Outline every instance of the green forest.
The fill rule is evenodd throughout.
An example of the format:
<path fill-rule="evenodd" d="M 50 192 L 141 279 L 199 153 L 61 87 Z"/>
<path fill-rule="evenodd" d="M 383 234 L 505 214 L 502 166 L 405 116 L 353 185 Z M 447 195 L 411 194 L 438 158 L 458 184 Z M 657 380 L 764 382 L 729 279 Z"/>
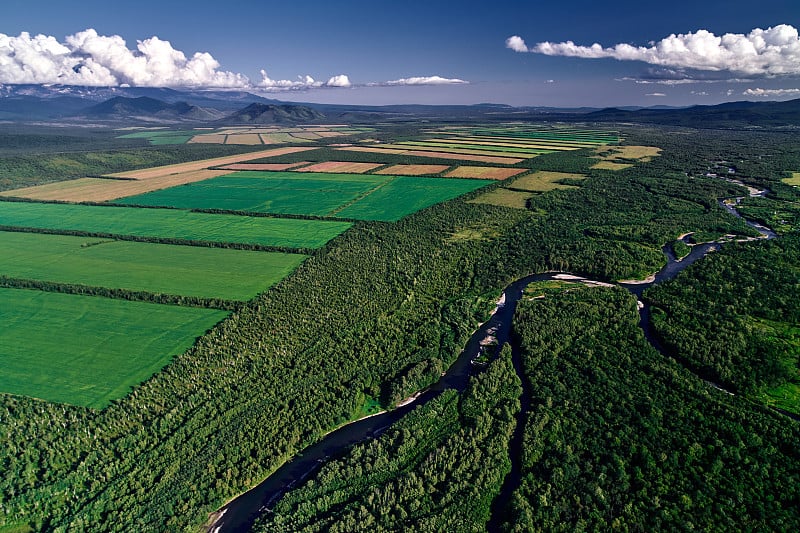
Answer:
<path fill-rule="evenodd" d="M 800 169 L 796 137 L 782 132 L 701 131 L 627 126 L 619 131 L 626 143 L 662 147 L 661 156 L 618 172 L 588 168 L 596 161 L 591 150 L 548 154 L 519 163 L 526 168 L 585 174 L 578 187 L 534 195 L 523 210 L 467 202 L 491 188 L 513 187 L 513 177 L 393 222 L 361 221 L 316 251 L 290 275 L 236 310 L 163 369 L 101 411 L 6 394 L 0 401 L 0 531 L 171 531 L 200 529 L 221 505 L 260 482 L 288 459 L 332 429 L 361 416 L 367 404 L 389 408 L 437 380 L 487 313 L 487 306 L 509 282 L 531 273 L 562 269 L 600 280 L 643 279 L 665 265 L 662 247 L 691 231 L 694 242 L 758 234 L 718 205 L 719 198 L 747 195 L 741 186 L 705 175 L 723 161 L 735 166 L 737 180 L 770 189 L 775 202 L 797 202 L 797 191 L 780 183 L 786 169 Z M 533 408 L 524 417 L 523 483 L 508 503 L 506 530 L 555 529 L 711 529 L 796 530 L 800 519 L 798 423 L 764 406 L 763 395 L 793 378 L 784 347 L 796 342 L 794 242 L 788 235 L 774 242 L 728 245 L 707 260 L 714 273 L 703 279 L 705 260 L 675 279 L 682 288 L 698 281 L 698 294 L 683 295 L 678 287 L 658 287 L 647 296 L 663 313 L 662 336 L 678 353 L 674 360 L 655 353 L 638 330 L 635 299 L 620 290 L 572 290 L 523 304 L 515 323 Z M 408 417 L 381 438 L 355 448 L 351 454 L 323 469 L 308 490 L 320 495 L 320 510 L 309 508 L 291 494 L 278 508 L 294 516 L 260 524 L 266 530 L 324 527 L 343 531 L 374 516 L 376 528 L 484 530 L 511 460 L 503 441 L 516 428 L 520 389 L 505 354 L 460 397 L 448 392 Z M 693 335 L 674 337 L 666 328 L 722 321 L 720 313 L 742 314 L 744 327 L 764 329 L 763 343 L 709 362 L 682 344 Z M 147 160 L 107 163 L 128 152 L 101 151 L 98 173 L 197 158 L 200 146 L 135 148 Z M 0 157 L 2 188 L 39 183 L 41 166 L 56 155 Z M 698 315 L 671 302 L 701 298 L 702 290 L 720 294 L 719 283 L 734 296 L 752 289 L 752 298 Z M 358 476 L 359 458 L 390 455 L 385 471 Z M 729 396 L 702 381 L 713 371 L 746 395 Z M 417 507 L 403 504 L 403 490 L 413 494 L 437 489 Z M 752 374 L 761 355 L 777 363 L 774 369 Z M 733 264 L 740 260 L 760 270 L 750 279 Z M 230 148 L 202 146 L 204 159 Z M 388 128 L 378 136 L 386 139 L 412 128 Z M 766 284 L 769 280 L 785 280 L 784 291 Z M 756 292 L 769 293 L 772 300 L 759 301 Z M 772 272 L 777 256 L 786 266 Z M 729 342 L 723 329 L 717 342 Z M 5 280 L 14 287 L 25 280 Z"/>

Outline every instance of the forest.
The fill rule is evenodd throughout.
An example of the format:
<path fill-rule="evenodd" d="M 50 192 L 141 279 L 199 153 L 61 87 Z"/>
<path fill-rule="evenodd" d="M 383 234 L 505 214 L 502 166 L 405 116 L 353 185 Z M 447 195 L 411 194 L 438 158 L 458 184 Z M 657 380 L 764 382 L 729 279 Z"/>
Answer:
<path fill-rule="evenodd" d="M 586 174 L 579 188 L 534 195 L 524 210 L 466 202 L 488 189 L 513 185 L 513 179 L 426 209 L 393 223 L 360 222 L 320 249 L 287 278 L 235 311 L 163 370 L 102 411 L 7 395 L 0 396 L 0 527 L 34 530 L 109 531 L 198 529 L 223 503 L 258 483 L 296 453 L 332 429 L 361 416 L 364 406 L 377 401 L 387 409 L 438 379 L 487 312 L 487 305 L 508 282 L 536 271 L 565 270 L 608 281 L 647 277 L 665 264 L 661 247 L 690 231 L 698 243 L 731 234 L 754 236 L 754 231 L 719 207 L 717 199 L 747 194 L 737 185 L 705 175 L 720 161 L 734 162 L 738 180 L 763 185 L 795 200 L 794 191 L 773 187 L 787 169 L 800 169 L 800 154 L 791 134 L 660 129 L 628 126 L 621 133 L 627 143 L 662 147 L 662 156 L 620 171 L 589 169 L 594 160 L 588 151 L 542 155 L 526 162 L 529 168 Z M 635 300 L 620 292 L 591 289 L 523 307 L 517 324 L 536 406 L 525 422 L 525 482 L 510 504 L 522 530 L 539 519 L 570 529 L 615 522 L 632 530 L 646 525 L 685 530 L 691 524 L 710 529 L 798 529 L 797 424 L 758 404 L 713 390 L 680 364 L 651 351 L 635 327 Z M 451 424 L 439 434 L 423 412 L 401 423 L 433 431 L 417 456 L 407 450 L 409 473 L 375 480 L 385 500 L 364 503 L 383 510 L 403 484 L 428 485 L 420 476 L 454 468 L 452 455 L 435 453 L 450 438 L 465 450 L 489 450 L 498 457 L 478 472 L 489 496 L 508 469 L 496 440 L 484 438 L 488 427 L 508 435 L 508 417 L 483 420 L 482 410 L 513 411 L 518 390 L 502 357 L 473 388 L 474 401 L 446 394 L 431 405 Z M 441 515 L 408 514 L 418 524 L 446 524 L 456 511 L 474 524 L 487 519 L 485 499 L 468 512 L 448 500 L 463 491 L 462 480 L 454 479 L 439 499 L 424 504 Z M 139 148 L 149 162 L 188 158 L 182 147 Z M 403 446 L 403 429 L 365 446 L 377 454 Z M 36 168 L 31 155 L 2 159 L 7 177 L 17 168 Z M 348 520 L 360 519 L 361 503 L 348 507 Z M 481 386 L 501 388 L 488 398 L 477 393 Z M 19 187 L 37 174 L 32 171 L 13 179 Z M 385 527 L 398 523 L 398 511 L 390 511 Z"/>

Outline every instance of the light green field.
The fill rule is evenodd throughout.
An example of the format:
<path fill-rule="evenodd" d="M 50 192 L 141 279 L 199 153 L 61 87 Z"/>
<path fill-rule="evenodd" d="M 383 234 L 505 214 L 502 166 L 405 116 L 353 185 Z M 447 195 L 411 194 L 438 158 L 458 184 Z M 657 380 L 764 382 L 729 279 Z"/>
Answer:
<path fill-rule="evenodd" d="M 510 188 L 533 192 L 545 192 L 556 189 L 565 189 L 576 188 L 576 186 L 559 183 L 562 180 L 566 179 L 581 180 L 587 178 L 583 175 L 548 171 L 538 171 L 517 179 L 508 185 Z"/>
<path fill-rule="evenodd" d="M 145 380 L 165 366 L 173 357 L 186 351 L 196 339 L 228 314 L 222 311 L 162 305 L 28 290 L 0 288 L 0 366 L 0 392 L 34 397 L 50 401 L 95 408 L 105 407 L 112 400 L 125 396 L 133 386 Z"/>
<path fill-rule="evenodd" d="M 292 248 L 318 248 L 350 227 L 350 223 L 334 221 L 321 221 L 200 213 L 171 209 L 149 209 L 21 202 L 0 202 L 0 225 L 31 228 L 81 231 L 91 233 L 99 233 L 226 243 L 248 244 Z"/>
<path fill-rule="evenodd" d="M 323 216 L 390 180 L 391 176 L 315 173 L 271 172 L 248 171 L 235 173 L 186 185 L 125 198 L 116 202 L 130 205 L 167 206 L 183 208 L 218 209 L 255 212 L 312 215 Z"/>
<path fill-rule="evenodd" d="M 397 177 L 385 185 L 375 190 L 363 198 L 339 212 L 336 216 L 366 220 L 395 221 L 405 216 L 435 204 L 457 197 L 486 185 L 484 181 L 471 179 L 447 178 Z"/>
<path fill-rule="evenodd" d="M 800 186 L 800 172 L 792 172 L 792 177 L 783 179 L 782 182 L 788 185 L 799 186 Z"/>
<path fill-rule="evenodd" d="M 0 232 L 0 274 L 8 277 L 166 294 L 245 301 L 272 286 L 294 270 L 307 256 L 292 254 L 107 240 L 94 238 L 9 232 Z"/>

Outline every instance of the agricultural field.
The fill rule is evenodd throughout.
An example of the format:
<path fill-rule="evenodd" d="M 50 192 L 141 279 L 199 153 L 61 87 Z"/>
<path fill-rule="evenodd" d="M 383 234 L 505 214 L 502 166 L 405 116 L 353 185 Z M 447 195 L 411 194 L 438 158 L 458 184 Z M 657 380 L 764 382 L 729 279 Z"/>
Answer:
<path fill-rule="evenodd" d="M 508 185 L 510 188 L 532 192 L 545 192 L 556 189 L 566 189 L 575 188 L 575 185 L 561 183 L 562 180 L 582 180 L 586 178 L 584 175 L 549 171 L 538 171 L 516 179 Z"/>
<path fill-rule="evenodd" d="M 350 223 L 344 222 L 200 213 L 171 209 L 146 209 L 122 207 L 14 202 L 0 202 L 0 226 L 19 228 L 32 228 L 57 231 L 71 231 L 115 235 L 221 243 L 243 244 L 270 247 L 297 248 L 318 248 L 350 227 Z"/>
<path fill-rule="evenodd" d="M 218 209 L 249 212 L 325 216 L 345 203 L 350 202 L 388 181 L 389 177 L 372 175 L 276 172 L 238 172 L 181 187 L 161 190 L 142 195 L 125 198 L 117 202 L 132 205 L 161 206 L 196 209 Z"/>
<path fill-rule="evenodd" d="M 402 148 L 388 148 L 370 145 L 366 146 L 341 147 L 336 149 L 343 151 L 399 155 L 445 159 L 459 161 L 468 161 L 488 163 L 513 165 L 524 161 L 524 159 L 513 157 L 492 156 L 449 152 L 445 151 L 440 152 L 425 150 L 413 150 L 408 147 Z"/>
<path fill-rule="evenodd" d="M 295 169 L 296 172 L 313 172 L 336 173 L 349 173 L 362 174 L 382 166 L 384 164 L 351 162 L 328 161 L 314 164 L 300 168 Z"/>
<path fill-rule="evenodd" d="M 413 164 L 396 164 L 389 167 L 376 171 L 375 174 L 388 175 L 396 175 L 415 176 L 439 174 L 451 167 L 447 165 Z"/>
<path fill-rule="evenodd" d="M 295 269 L 307 256 L 296 254 L 159 244 L 70 236 L 15 232 L 0 232 L 0 247 L 5 251 L 0 258 L 0 273 L 9 278 L 35 280 L 55 283 L 194 297 L 241 301 L 246 301 L 278 282 Z"/>
<path fill-rule="evenodd" d="M 443 177 L 454 178 L 466 178 L 481 179 L 504 180 L 527 171 L 527 169 L 506 168 L 498 167 L 460 166 L 446 173 Z"/>
<path fill-rule="evenodd" d="M 304 161 L 303 162 L 287 163 L 240 163 L 228 165 L 219 168 L 226 170 L 238 170 L 243 171 L 247 170 L 258 171 L 283 171 L 310 164 L 310 162 Z"/>
<path fill-rule="evenodd" d="M 187 350 L 195 340 L 227 315 L 224 311 L 193 308 L 19 289 L 0 288 L 0 356 L 3 362 L 3 370 L 0 374 L 0 391 L 56 402 L 101 409 L 114 400 L 126 396 L 132 387 L 145 380 L 169 363 L 171 359 Z"/>
<path fill-rule="evenodd" d="M 452 199 L 484 186 L 480 181 L 465 179 L 450 179 L 407 177 L 397 177 L 337 213 L 339 217 L 364 220 L 393 221 L 435 204 Z"/>
<path fill-rule="evenodd" d="M 373 131 L 372 128 L 353 127 L 346 125 L 333 125 L 330 126 L 270 127 L 250 127 L 234 128 L 183 130 L 148 130 L 122 134 L 118 138 L 124 139 L 146 139 L 150 145 L 187 144 L 267 145 L 297 143 L 307 143 L 322 139 L 341 137 Z"/>
<path fill-rule="evenodd" d="M 516 191 L 503 188 L 499 188 L 483 194 L 467 202 L 472 203 L 483 204 L 520 209 L 527 209 L 528 201 L 534 194 L 530 192 Z"/>

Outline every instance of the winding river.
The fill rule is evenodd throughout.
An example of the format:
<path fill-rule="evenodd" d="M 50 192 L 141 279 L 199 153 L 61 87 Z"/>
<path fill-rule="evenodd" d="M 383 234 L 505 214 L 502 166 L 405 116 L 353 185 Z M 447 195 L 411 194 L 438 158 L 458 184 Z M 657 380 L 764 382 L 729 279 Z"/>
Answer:
<path fill-rule="evenodd" d="M 411 410 L 426 403 L 449 388 L 463 392 L 476 368 L 472 362 L 482 351 L 481 341 L 490 336 L 496 338 L 498 347 L 509 341 L 512 319 L 518 303 L 526 286 L 532 282 L 551 280 L 568 280 L 589 283 L 599 282 L 566 273 L 553 272 L 527 276 L 512 283 L 505 289 L 495 312 L 472 336 L 460 355 L 438 382 L 415 396 L 413 400 L 391 411 L 380 413 L 351 423 L 332 431 L 315 444 L 308 447 L 282 466 L 257 486 L 228 503 L 215 514 L 213 524 L 206 529 L 208 533 L 248 532 L 257 518 L 272 508 L 283 495 L 316 471 L 331 458 L 344 454 L 354 444 L 380 435 Z M 690 255 L 678 260 L 668 245 L 662 248 L 668 262 L 654 277 L 645 282 L 619 284 L 636 296 L 640 303 L 640 324 L 648 341 L 661 353 L 667 353 L 656 337 L 650 323 L 650 307 L 640 301 L 642 293 L 652 285 L 674 278 L 684 269 L 710 252 L 722 247 L 718 242 L 693 245 Z M 520 481 L 520 463 L 522 440 L 522 424 L 518 423 L 511 440 L 509 453 L 512 460 L 512 470 L 504 482 L 496 502 L 506 501 Z M 766 227 L 746 220 L 747 224 L 760 232 L 763 238 L 775 238 L 776 234 Z M 522 421 L 530 403 L 530 392 L 524 389 L 518 421 Z M 523 377 L 518 349 L 513 346 L 515 370 Z M 737 217 L 742 218 L 733 205 L 720 200 L 720 205 Z M 498 521 L 494 518 L 499 509 L 493 509 L 493 518 L 488 525 L 490 531 L 495 530 Z M 708 383 L 716 388 L 728 392 L 714 383 Z"/>

